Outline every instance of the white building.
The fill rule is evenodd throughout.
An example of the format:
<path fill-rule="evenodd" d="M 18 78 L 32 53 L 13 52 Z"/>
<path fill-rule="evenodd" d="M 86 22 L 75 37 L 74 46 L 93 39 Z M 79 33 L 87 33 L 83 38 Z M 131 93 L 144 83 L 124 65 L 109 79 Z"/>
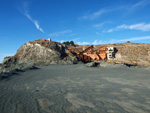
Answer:
<path fill-rule="evenodd" d="M 47 41 L 51 42 L 51 39 L 49 38 L 48 37 Z"/>
<path fill-rule="evenodd" d="M 106 50 L 107 56 L 108 61 L 109 60 L 113 60 L 115 56 L 114 51 L 115 53 L 114 48 L 115 47 L 107 47 L 107 52 Z"/>

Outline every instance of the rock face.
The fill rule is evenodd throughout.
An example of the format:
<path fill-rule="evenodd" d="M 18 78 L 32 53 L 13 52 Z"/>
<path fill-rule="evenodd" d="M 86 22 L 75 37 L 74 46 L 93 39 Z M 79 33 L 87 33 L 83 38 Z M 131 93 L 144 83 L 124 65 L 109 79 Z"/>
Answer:
<path fill-rule="evenodd" d="M 128 64 L 141 66 L 148 67 L 150 66 L 150 44 L 138 43 L 122 43 L 120 44 L 107 44 L 107 47 L 114 47 L 116 50 L 115 54 L 115 58 L 112 62 L 124 64 Z M 97 49 L 101 47 L 105 45 L 98 45 L 94 47 Z"/>
<path fill-rule="evenodd" d="M 61 53 L 60 54 L 59 49 L 61 52 L 61 49 L 63 50 L 65 48 L 60 47 L 57 45 L 58 44 L 54 45 L 59 47 L 54 48 L 54 49 L 42 46 L 43 45 L 36 43 L 32 43 L 28 42 L 25 44 L 21 47 L 20 47 L 15 56 L 20 59 L 24 61 L 29 60 L 27 61 L 32 61 L 39 65 L 45 65 L 50 64 L 48 63 L 54 60 L 60 60 Z M 57 51 L 56 49 L 57 49 L 58 49 Z"/>
<path fill-rule="evenodd" d="M 10 72 L 16 69 L 24 70 L 25 69 L 32 66 L 42 66 L 52 64 L 76 64 L 78 62 L 77 58 L 73 54 L 68 51 L 67 47 L 65 47 L 60 43 L 50 41 L 46 41 L 36 40 L 32 42 L 28 42 L 24 44 L 24 45 L 20 47 L 15 55 L 10 57 L 6 57 L 3 62 L 0 66 L 0 73 L 5 73 Z"/>
<path fill-rule="evenodd" d="M 146 44 L 134 43 L 125 43 L 121 44 L 118 44 L 114 45 L 117 50 L 116 57 L 115 61 L 116 59 L 116 61 L 126 63 L 135 65 L 150 66 L 150 44 Z"/>

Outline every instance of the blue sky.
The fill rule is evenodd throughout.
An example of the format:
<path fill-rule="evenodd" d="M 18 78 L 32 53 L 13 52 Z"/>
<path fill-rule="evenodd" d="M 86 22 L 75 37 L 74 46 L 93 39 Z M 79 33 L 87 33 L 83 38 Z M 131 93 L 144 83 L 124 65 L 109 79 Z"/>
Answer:
<path fill-rule="evenodd" d="M 19 47 L 28 41 L 32 41 L 36 39 L 45 38 L 45 39 L 50 38 L 54 41 L 60 42 L 73 40 L 76 43 L 85 45 L 88 44 L 95 44 L 120 43 L 128 41 L 140 43 L 150 43 L 150 0 L 0 0 L 0 40 L 1 38 L 0 45 L 0 63 L 5 56 L 14 55 Z"/>

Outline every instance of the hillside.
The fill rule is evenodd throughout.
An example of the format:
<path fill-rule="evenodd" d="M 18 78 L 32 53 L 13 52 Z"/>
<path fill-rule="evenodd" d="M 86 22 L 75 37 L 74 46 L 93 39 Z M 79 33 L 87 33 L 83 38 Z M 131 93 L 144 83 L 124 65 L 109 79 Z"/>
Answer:
<path fill-rule="evenodd" d="M 22 70 L 26 69 L 33 66 L 43 66 L 51 64 L 72 64 L 77 63 L 77 59 L 76 58 L 68 49 L 68 48 L 61 44 L 62 43 L 55 42 L 48 40 L 39 39 L 39 40 L 30 41 L 21 46 L 18 50 L 14 56 L 6 57 L 3 61 L 3 62 L 0 67 L 0 73 L 6 73 L 17 69 Z"/>
<path fill-rule="evenodd" d="M 112 46 L 116 48 L 117 52 L 116 52 L 114 61 L 117 62 L 126 63 L 138 65 L 150 66 L 150 44 L 134 43 L 123 43 L 121 44 L 117 44 L 109 45 L 107 46 Z"/>
<path fill-rule="evenodd" d="M 114 60 L 109 61 L 108 59 L 108 62 L 117 63 L 124 63 L 134 65 L 147 66 L 145 67 L 150 66 L 150 44 L 138 43 L 131 43 L 127 42 L 129 43 L 113 44 L 106 44 L 108 48 L 109 47 L 114 47 L 115 49 L 115 56 Z M 82 46 L 78 47 L 72 50 L 77 53 L 82 51 L 86 49 L 85 48 L 89 47 L 90 46 Z M 95 45 L 93 49 L 94 50 L 96 50 L 106 45 Z"/>
<path fill-rule="evenodd" d="M 17 70 L 22 70 L 30 68 L 28 67 L 39 66 L 43 66 L 51 64 L 76 64 L 78 61 L 76 54 L 83 51 L 84 50 L 90 46 L 79 46 L 74 49 L 73 48 L 73 52 L 70 51 L 70 47 L 68 47 L 64 44 L 56 42 L 51 41 L 51 40 L 40 39 L 38 40 L 30 41 L 26 43 L 19 48 L 14 56 L 7 57 L 4 59 L 2 64 L 0 64 L 0 73 L 6 73 L 11 72 Z M 134 43 L 123 43 L 121 44 L 107 44 L 107 47 L 114 47 L 115 49 L 115 58 L 112 60 L 108 60 L 106 61 L 114 64 L 118 63 L 132 65 L 136 65 L 144 67 L 149 67 L 150 65 L 150 44 Z M 100 48 L 104 46 L 105 45 L 95 45 L 93 49 L 95 50 Z"/>

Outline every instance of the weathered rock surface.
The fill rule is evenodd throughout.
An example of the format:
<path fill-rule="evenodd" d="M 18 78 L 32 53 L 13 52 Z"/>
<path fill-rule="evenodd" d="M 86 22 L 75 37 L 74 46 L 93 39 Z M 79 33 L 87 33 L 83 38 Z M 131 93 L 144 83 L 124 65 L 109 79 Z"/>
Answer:
<path fill-rule="evenodd" d="M 8 73 L 16 69 L 23 70 L 30 67 L 35 66 L 43 66 L 51 64 L 76 64 L 78 61 L 76 57 L 69 51 L 68 51 L 67 47 L 65 47 L 60 43 L 49 41 L 44 41 L 36 40 L 32 42 L 28 42 L 24 44 L 24 45 L 20 47 L 15 55 L 10 57 L 6 57 L 3 61 L 3 62 L 0 66 L 0 73 Z"/>
<path fill-rule="evenodd" d="M 86 63 L 85 66 L 90 67 L 96 67 L 98 64 L 95 62 L 89 62 L 91 63 Z"/>
<path fill-rule="evenodd" d="M 149 67 L 150 65 L 150 44 L 140 43 L 122 43 L 118 44 L 107 44 L 108 47 L 114 47 L 116 50 L 115 55 L 115 59 L 111 62 L 117 63 L 124 64 L 139 65 L 137 66 Z M 95 49 L 97 49 L 101 47 L 105 45 L 97 45 L 93 47 L 95 47 Z"/>
<path fill-rule="evenodd" d="M 99 65 L 99 67 L 104 67 L 108 68 L 106 67 L 111 68 L 122 68 L 131 67 L 131 66 L 135 67 L 136 66 L 125 64 L 117 64 L 113 63 L 113 64 L 110 62 L 100 62 Z"/>
<path fill-rule="evenodd" d="M 134 65 L 145 66 L 145 67 L 150 66 L 150 44 L 146 44 L 134 43 L 124 43 L 122 44 L 118 44 L 118 45 L 116 44 L 115 46 L 117 50 L 116 58 L 115 61 L 117 62 L 126 63 Z"/>

